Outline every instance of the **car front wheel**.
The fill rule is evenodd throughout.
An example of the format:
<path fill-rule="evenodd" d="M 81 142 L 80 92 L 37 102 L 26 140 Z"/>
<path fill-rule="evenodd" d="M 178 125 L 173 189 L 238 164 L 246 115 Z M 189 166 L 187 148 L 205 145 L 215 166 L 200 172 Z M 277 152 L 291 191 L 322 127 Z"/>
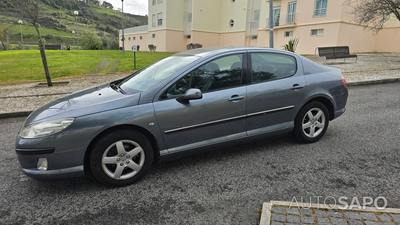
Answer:
<path fill-rule="evenodd" d="M 327 129 L 329 124 L 329 113 L 325 105 L 319 102 L 311 102 L 303 107 L 298 114 L 295 121 L 295 126 L 294 133 L 296 138 L 300 141 L 306 143 L 312 143 L 317 141 L 323 136 Z"/>
<path fill-rule="evenodd" d="M 150 168 L 153 160 L 153 152 L 150 143 L 145 136 L 138 132 L 130 130 L 121 130 L 106 134 L 97 141 L 93 146 L 90 158 L 90 166 L 93 174 L 101 183 L 112 186 L 125 186 L 136 182 L 144 176 Z"/>

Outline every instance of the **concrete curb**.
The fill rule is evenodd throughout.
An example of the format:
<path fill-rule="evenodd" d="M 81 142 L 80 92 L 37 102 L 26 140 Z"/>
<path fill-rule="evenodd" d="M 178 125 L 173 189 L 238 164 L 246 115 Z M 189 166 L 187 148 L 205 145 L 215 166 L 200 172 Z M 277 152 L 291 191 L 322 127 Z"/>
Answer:
<path fill-rule="evenodd" d="M 25 117 L 31 114 L 34 111 L 21 111 L 17 112 L 13 112 L 5 113 L 0 113 L 0 119 L 10 118 L 19 117 Z"/>
<path fill-rule="evenodd" d="M 64 95 L 74 93 L 72 92 L 62 92 L 58 93 L 53 93 L 45 94 L 31 95 L 27 95 L 11 96 L 0 96 L 0 99 L 15 98 L 23 98 L 36 97 L 49 96 L 60 95 Z"/>
<path fill-rule="evenodd" d="M 318 204 L 310 203 L 312 204 L 307 203 L 304 207 L 309 208 L 327 210 L 331 209 L 335 210 L 339 210 L 344 212 L 348 211 L 353 212 L 364 212 L 381 213 L 385 213 L 400 214 L 400 209 L 394 208 L 377 209 L 372 207 L 365 207 L 365 209 L 359 209 L 355 208 L 349 209 L 340 209 L 341 205 L 337 205 L 327 204 L 329 205 L 322 204 Z M 294 208 L 298 206 L 292 204 L 291 202 L 275 201 L 270 201 L 269 203 L 265 202 L 263 204 L 260 221 L 260 225 L 270 225 L 271 223 L 271 211 L 274 206 L 287 207 L 292 207 Z"/>
<path fill-rule="evenodd" d="M 348 87 L 351 87 L 363 85 L 382 84 L 387 83 L 400 82 L 400 78 L 392 78 L 394 79 L 389 79 L 373 80 L 365 81 L 349 82 L 347 83 Z M 0 113 L 0 119 L 17 117 L 21 117 L 28 116 L 33 111 L 20 111 L 20 112 Z M 29 96 L 16 96 L 4 97 L 0 97 L 0 99 L 3 98 L 10 98 L 17 97 L 15 98 L 28 97 L 37 97 L 44 96 L 55 95 L 70 94 L 68 93 L 54 93 L 52 94 L 35 95 Z"/>
<path fill-rule="evenodd" d="M 378 84 L 391 83 L 396 82 L 400 82 L 400 78 L 390 78 L 392 79 L 388 79 L 372 80 L 365 81 L 349 82 L 347 83 L 348 87 L 364 85 Z"/>
<path fill-rule="evenodd" d="M 260 225 L 270 225 L 271 217 L 271 212 L 272 204 L 270 203 L 264 202 L 262 208 L 261 216 L 260 221 Z"/>

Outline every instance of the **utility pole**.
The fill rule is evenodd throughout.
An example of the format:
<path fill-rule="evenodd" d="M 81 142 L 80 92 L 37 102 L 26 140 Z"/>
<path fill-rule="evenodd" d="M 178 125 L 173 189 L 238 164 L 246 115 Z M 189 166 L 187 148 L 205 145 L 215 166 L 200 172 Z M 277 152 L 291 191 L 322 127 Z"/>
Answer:
<path fill-rule="evenodd" d="M 76 16 L 76 33 L 77 39 L 78 51 L 79 49 L 79 36 L 78 29 L 77 18 L 79 14 L 79 12 L 78 11 L 74 11 L 74 15 Z"/>
<path fill-rule="evenodd" d="M 274 48 L 274 21 L 273 4 L 273 0 L 269 0 L 269 31 L 269 46 L 270 48 Z"/>
<path fill-rule="evenodd" d="M 72 31 L 73 35 L 73 46 L 75 49 L 75 31 Z"/>
<path fill-rule="evenodd" d="M 23 35 L 22 29 L 22 25 L 23 21 L 21 20 L 20 20 L 18 22 L 20 25 L 21 41 L 21 46 L 23 51 L 24 50 Z"/>

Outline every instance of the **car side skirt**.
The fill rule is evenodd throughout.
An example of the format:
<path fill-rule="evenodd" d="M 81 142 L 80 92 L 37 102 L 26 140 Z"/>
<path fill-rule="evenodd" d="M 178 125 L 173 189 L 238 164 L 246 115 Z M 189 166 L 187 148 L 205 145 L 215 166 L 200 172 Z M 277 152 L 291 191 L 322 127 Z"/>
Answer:
<path fill-rule="evenodd" d="M 243 132 L 236 134 L 231 135 L 217 138 L 211 140 L 203 141 L 183 146 L 180 146 L 173 148 L 165 150 L 161 150 L 160 153 L 161 160 L 168 160 L 190 155 L 214 150 L 234 146 L 238 144 L 255 141 L 265 138 L 269 138 L 289 133 L 293 130 L 294 126 L 294 122 L 290 122 L 285 124 L 284 128 L 277 130 L 269 130 L 262 133 L 258 132 L 250 132 L 250 134 L 247 132 Z"/>

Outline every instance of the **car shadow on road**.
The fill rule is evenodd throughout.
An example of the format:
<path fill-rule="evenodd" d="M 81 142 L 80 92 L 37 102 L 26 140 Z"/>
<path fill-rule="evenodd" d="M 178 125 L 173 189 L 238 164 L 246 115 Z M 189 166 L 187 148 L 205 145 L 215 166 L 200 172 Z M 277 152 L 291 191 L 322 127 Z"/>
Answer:
<path fill-rule="evenodd" d="M 236 158 L 241 157 L 245 154 L 264 154 L 269 151 L 275 151 L 276 149 L 298 145 L 298 142 L 294 139 L 292 135 L 279 136 L 281 137 L 269 138 L 264 140 L 239 144 L 233 147 L 227 148 L 223 148 L 215 150 L 183 157 L 154 164 L 148 175 L 147 175 L 135 185 L 139 185 L 144 182 L 146 183 L 154 179 L 158 179 L 175 171 L 188 170 L 193 166 L 206 167 L 211 164 Z M 44 181 L 29 179 L 29 184 L 31 191 L 39 190 L 41 191 L 45 190 L 48 194 L 55 193 L 60 194 L 81 193 L 106 190 L 109 189 L 116 189 L 116 188 L 103 185 L 96 180 L 90 173 L 86 177 L 67 180 L 53 181 Z"/>

